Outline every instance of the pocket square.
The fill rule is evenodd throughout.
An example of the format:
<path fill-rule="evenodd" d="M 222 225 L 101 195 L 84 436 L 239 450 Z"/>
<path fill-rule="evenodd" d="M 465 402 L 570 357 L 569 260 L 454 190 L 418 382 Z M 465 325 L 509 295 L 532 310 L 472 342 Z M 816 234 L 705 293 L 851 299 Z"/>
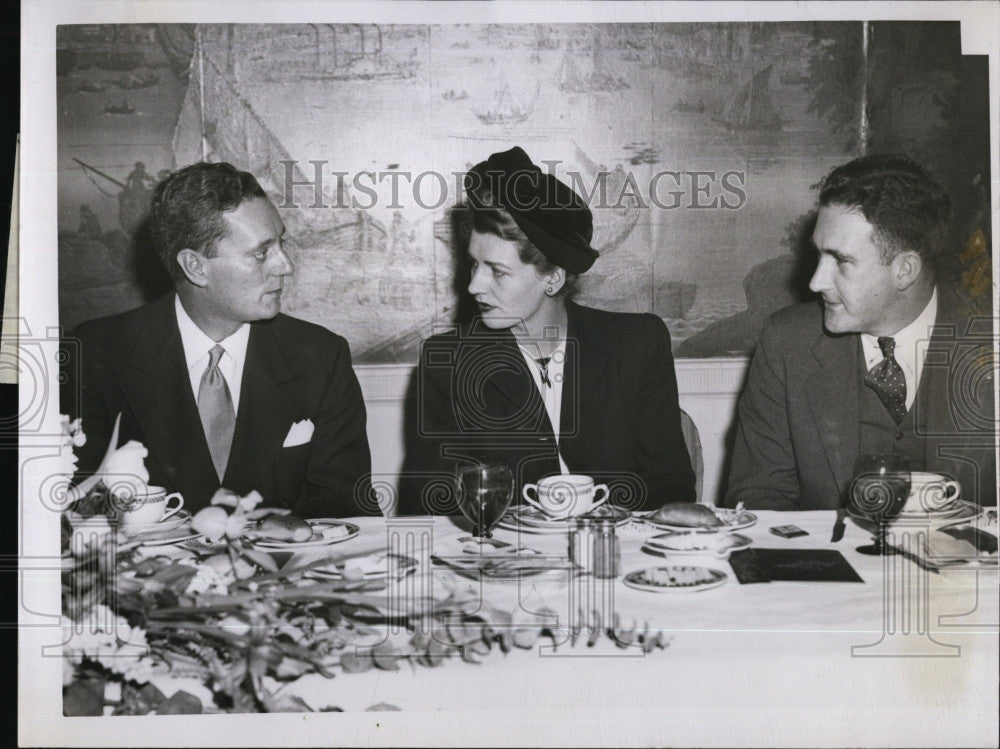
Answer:
<path fill-rule="evenodd" d="M 301 421 L 293 423 L 283 443 L 282 447 L 293 447 L 308 443 L 311 439 L 314 428 L 313 423 L 309 418 Z"/>

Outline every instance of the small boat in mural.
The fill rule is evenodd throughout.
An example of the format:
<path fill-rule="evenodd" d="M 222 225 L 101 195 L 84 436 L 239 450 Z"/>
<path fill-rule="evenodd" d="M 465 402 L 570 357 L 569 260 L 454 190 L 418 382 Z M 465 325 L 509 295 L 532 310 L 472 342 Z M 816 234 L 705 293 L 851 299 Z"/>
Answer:
<path fill-rule="evenodd" d="M 99 93 L 105 91 L 105 86 L 99 81 L 88 80 L 81 83 L 78 90 L 87 93 Z"/>
<path fill-rule="evenodd" d="M 496 95 L 494 106 L 488 110 L 473 110 L 477 118 L 486 125 L 509 125 L 518 124 L 528 119 L 532 112 L 539 95 L 540 87 L 540 81 L 537 85 L 533 97 L 527 105 L 522 105 L 516 101 L 510 92 L 509 84 L 504 83 Z"/>
<path fill-rule="evenodd" d="M 120 115 L 127 115 L 134 114 L 136 110 L 126 99 L 117 104 L 106 103 L 103 111 L 107 114 Z"/>
<path fill-rule="evenodd" d="M 156 85 L 159 81 L 159 76 L 152 71 L 146 70 L 140 70 L 135 72 L 129 72 L 124 75 L 117 81 L 117 85 L 123 89 L 138 89 L 150 87 Z"/>
<path fill-rule="evenodd" d="M 769 65 L 752 76 L 748 82 L 740 89 L 726 105 L 717 119 L 730 130 L 780 130 L 784 121 L 774 106 L 770 91 L 770 78 L 774 65 Z"/>

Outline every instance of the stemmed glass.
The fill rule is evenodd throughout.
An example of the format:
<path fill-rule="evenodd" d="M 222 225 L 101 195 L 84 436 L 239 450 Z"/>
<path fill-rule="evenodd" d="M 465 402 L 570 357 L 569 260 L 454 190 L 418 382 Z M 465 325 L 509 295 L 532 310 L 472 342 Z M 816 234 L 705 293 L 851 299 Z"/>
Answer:
<path fill-rule="evenodd" d="M 869 555 L 891 555 L 899 553 L 888 544 L 886 539 L 889 522 L 898 515 L 906 503 L 910 490 L 910 463 L 905 457 L 895 454 L 863 455 L 857 459 L 849 498 L 850 506 L 856 514 L 875 523 L 875 543 L 857 548 L 858 552 Z"/>
<path fill-rule="evenodd" d="M 459 507 L 465 516 L 474 524 L 473 537 L 481 543 L 492 537 L 492 529 L 507 510 L 513 498 L 514 490 L 514 479 L 512 471 L 508 466 L 500 464 L 477 464 L 461 466 L 457 469 L 455 475 L 457 498 Z"/>

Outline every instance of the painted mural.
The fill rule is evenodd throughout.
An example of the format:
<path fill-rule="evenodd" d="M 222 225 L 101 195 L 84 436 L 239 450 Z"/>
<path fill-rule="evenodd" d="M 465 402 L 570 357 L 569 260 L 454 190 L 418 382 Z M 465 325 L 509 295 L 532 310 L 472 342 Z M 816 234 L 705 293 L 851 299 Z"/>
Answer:
<path fill-rule="evenodd" d="M 285 220 L 296 273 L 286 285 L 283 310 L 346 335 L 357 363 L 413 362 L 421 339 L 463 313 L 464 270 L 451 230 L 451 209 L 461 198 L 461 174 L 490 153 L 519 145 L 585 196 L 593 209 L 599 261 L 582 279 L 581 302 L 609 310 L 653 312 L 666 320 L 679 356 L 715 356 L 747 353 L 768 313 L 804 297 L 811 259 L 807 246 L 816 183 L 829 169 L 868 149 L 907 150 L 941 174 L 960 207 L 955 239 L 965 251 L 951 271 L 989 279 L 987 96 L 985 62 L 961 58 L 956 24 L 882 24 L 874 37 L 858 23 L 806 23 L 534 25 L 147 25 L 63 26 L 58 29 L 60 312 L 64 327 L 135 306 L 170 288 L 142 236 L 151 189 L 170 170 L 200 160 L 229 161 L 256 174 Z M 920 48 L 892 56 L 870 41 L 912 46 L 916 34 Z M 933 60 L 917 53 L 929 39 L 941 47 Z"/>

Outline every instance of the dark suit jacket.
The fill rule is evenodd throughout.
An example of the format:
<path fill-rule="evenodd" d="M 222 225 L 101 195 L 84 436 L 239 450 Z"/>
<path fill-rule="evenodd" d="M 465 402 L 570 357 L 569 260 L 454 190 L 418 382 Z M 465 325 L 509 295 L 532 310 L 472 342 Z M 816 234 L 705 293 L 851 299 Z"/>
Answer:
<path fill-rule="evenodd" d="M 776 312 L 765 325 L 750 367 L 746 388 L 739 405 L 739 418 L 725 506 L 733 507 L 742 500 L 748 508 L 800 510 L 837 508 L 846 497 L 859 448 L 859 335 L 831 336 L 824 331 L 822 308 L 817 304 L 801 304 Z M 952 474 L 961 483 L 964 497 L 985 505 L 995 504 L 997 495 L 993 418 L 994 366 L 989 350 L 992 327 L 989 319 L 969 321 L 962 313 L 960 300 L 946 289 L 939 287 L 937 319 L 921 375 L 914 416 L 917 434 L 926 437 L 925 470 Z"/>
<path fill-rule="evenodd" d="M 676 380 L 668 330 L 655 315 L 610 313 L 570 303 L 560 425 L 560 450 L 570 471 L 589 475 L 611 487 L 611 501 L 629 507 L 657 507 L 668 501 L 694 501 L 694 475 L 681 429 Z M 454 506 L 424 502 L 423 491 L 435 478 L 446 481 L 457 460 L 487 459 L 507 463 L 515 473 L 517 487 L 560 472 L 553 429 L 536 386 L 510 330 L 491 331 L 476 320 L 472 325 L 426 340 L 417 372 L 416 432 L 410 441 L 401 488 L 400 513 L 453 512 Z"/>
<path fill-rule="evenodd" d="M 241 495 L 257 489 L 268 505 L 289 507 L 302 516 L 348 516 L 362 513 L 354 501 L 357 482 L 369 480 L 370 461 L 364 404 L 346 340 L 319 326 L 282 315 L 251 325 L 233 444 L 222 486 Z M 188 374 L 174 308 L 173 293 L 155 302 L 121 314 L 84 323 L 69 336 L 78 340 L 79 364 L 72 366 L 63 409 L 76 402 L 73 413 L 82 417 L 87 442 L 79 451 L 80 473 L 95 471 L 107 446 L 116 414 L 122 414 L 119 444 L 134 438 L 149 448 L 146 464 L 151 483 L 182 492 L 186 509 L 194 511 L 207 505 L 220 483 L 212 463 Z M 293 422 L 311 418 L 315 428 L 310 443 L 288 448 L 282 446 Z"/>

